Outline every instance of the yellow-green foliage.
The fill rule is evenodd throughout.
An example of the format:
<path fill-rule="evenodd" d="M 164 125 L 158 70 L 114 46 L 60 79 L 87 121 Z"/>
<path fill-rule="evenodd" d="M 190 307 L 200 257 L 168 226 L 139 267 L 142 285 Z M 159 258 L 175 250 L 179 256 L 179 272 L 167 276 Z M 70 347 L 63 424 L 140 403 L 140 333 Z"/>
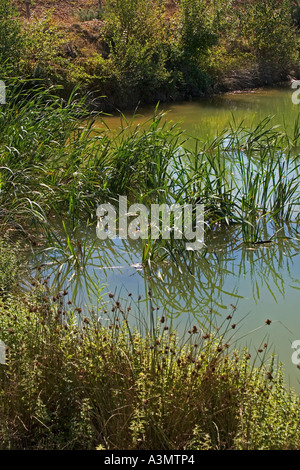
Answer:
<path fill-rule="evenodd" d="M 91 449 L 95 448 L 116 449 L 294 449 L 299 447 L 298 427 L 300 418 L 299 397 L 285 389 L 280 370 L 276 368 L 274 359 L 261 368 L 253 368 L 248 351 L 230 352 L 223 333 L 204 335 L 194 326 L 185 345 L 180 344 L 177 334 L 170 329 L 165 318 L 158 319 L 155 332 L 142 334 L 130 324 L 129 309 L 125 312 L 119 300 L 112 299 L 113 317 L 110 324 L 99 319 L 108 315 L 102 309 L 87 318 L 83 318 L 80 311 L 67 304 L 67 291 L 50 298 L 46 280 L 35 285 L 30 293 L 18 300 L 8 299 L 0 304 L 0 324 L 1 338 L 7 346 L 5 365 L 0 365 L 0 436 L 1 448 L 68 449 Z"/>
<path fill-rule="evenodd" d="M 68 64 L 64 57 L 64 53 L 63 46 L 67 43 L 68 39 L 66 32 L 59 29 L 52 20 L 53 11 L 49 11 L 45 17 L 39 18 L 34 17 L 30 23 L 25 23 L 23 30 L 24 41 L 23 46 L 23 52 L 21 64 L 28 75 L 35 75 L 39 77 L 48 77 L 57 74 L 56 81 L 64 68 L 68 68 Z"/>
<path fill-rule="evenodd" d="M 13 245 L 10 243 L 8 237 L 3 237 L 5 238 L 0 238 L 0 295 L 5 295 L 12 291 L 16 289 L 19 278 L 24 273 L 25 267 L 25 261 L 22 257 L 20 253 L 20 244 L 16 243 Z"/>
<path fill-rule="evenodd" d="M 260 64 L 262 71 L 270 67 L 268 74 L 279 70 L 283 77 L 290 67 L 296 66 L 299 59 L 298 50 L 299 34 L 293 20 L 293 10 L 292 2 L 277 0 L 242 2 L 237 6 L 233 0 L 218 0 L 218 23 L 219 39 L 218 43 L 210 52 L 211 74 L 221 75 L 229 72 L 248 69 L 250 74 L 254 74 L 255 65 Z"/>
<path fill-rule="evenodd" d="M 9 8 L 10 13 L 0 22 L 0 26 L 3 30 L 0 41 L 10 71 L 21 73 L 27 77 L 38 77 L 62 84 L 67 95 L 74 84 L 85 83 L 85 90 L 91 90 L 107 100 L 101 100 L 101 106 L 123 108 L 135 106 L 140 103 L 188 98 L 210 91 L 212 86 L 227 87 L 232 72 L 245 71 L 253 80 L 253 86 L 280 80 L 297 68 L 299 59 L 298 49 L 299 33 L 296 26 L 291 2 L 277 0 L 242 2 L 231 0 L 216 0 L 210 3 L 203 0 L 181 0 L 172 6 L 167 1 L 147 0 L 107 0 L 99 13 L 97 3 L 89 3 L 81 9 L 74 3 L 65 23 L 56 21 L 61 5 L 57 2 L 51 2 L 53 9 L 44 17 L 32 15 L 30 21 L 22 20 L 22 33 L 18 19 L 12 18 L 11 7 L 6 0 L 0 0 L 0 10 Z"/>

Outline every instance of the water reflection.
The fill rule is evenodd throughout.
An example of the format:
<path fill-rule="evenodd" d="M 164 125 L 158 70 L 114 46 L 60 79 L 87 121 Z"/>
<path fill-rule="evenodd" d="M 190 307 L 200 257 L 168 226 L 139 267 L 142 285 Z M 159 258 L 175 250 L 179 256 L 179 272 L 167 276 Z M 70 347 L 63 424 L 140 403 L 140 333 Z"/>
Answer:
<path fill-rule="evenodd" d="M 169 316 L 175 323 L 202 322 L 223 320 L 235 305 L 237 321 L 240 325 L 236 338 L 241 340 L 243 345 L 255 345 L 261 342 L 271 342 L 292 376 L 291 382 L 295 384 L 300 371 L 291 365 L 291 345 L 294 339 L 300 339 L 299 299 L 300 279 L 299 248 L 299 236 L 296 223 L 279 228 L 275 242 L 246 245 L 242 243 L 242 235 L 239 229 L 214 230 L 206 241 L 206 248 L 199 253 L 185 253 L 181 256 L 169 256 L 161 261 L 142 266 L 142 243 L 131 239 L 124 240 L 118 239 L 101 241 L 95 238 L 95 227 L 78 229 L 70 244 L 58 242 L 52 250 L 34 255 L 31 260 L 34 267 L 42 266 L 42 276 L 49 276 L 54 290 L 68 289 L 74 305 L 81 307 L 85 314 L 93 306 L 99 306 L 102 312 L 112 304 L 107 293 L 112 292 L 121 299 L 125 307 L 131 306 L 136 315 L 147 316 L 153 314 Z M 243 121 L 247 124 L 275 113 L 283 126 L 284 116 L 291 116 L 291 123 L 299 112 L 299 108 L 291 103 L 291 89 L 287 90 L 260 91 L 247 95 L 229 95 L 201 101 L 201 103 L 175 104 L 169 107 L 168 119 L 184 119 L 182 127 L 188 134 L 201 138 L 215 136 L 217 129 L 224 129 L 230 120 L 234 110 L 236 121 Z M 110 127 L 118 127 L 119 117 L 104 119 Z M 236 165 L 231 152 L 228 156 L 229 172 Z M 148 113 L 141 111 L 143 121 L 154 114 L 152 108 Z M 174 192 L 180 182 L 174 171 Z M 272 320 L 272 330 L 266 330 L 266 319 Z M 261 240 L 270 240 L 270 234 L 266 232 Z"/>
<path fill-rule="evenodd" d="M 239 325 L 234 332 L 234 339 L 242 347 L 246 346 L 256 354 L 260 343 L 272 345 L 287 369 L 292 385 L 297 388 L 300 371 L 291 361 L 291 343 L 300 338 L 299 297 L 300 281 L 299 246 L 300 241 L 296 224 L 282 226 L 276 242 L 249 245 L 243 244 L 240 229 L 215 229 L 206 240 L 206 246 L 201 252 L 185 253 L 183 257 L 167 257 L 161 262 L 156 262 L 146 266 L 142 265 L 142 241 L 128 239 L 100 240 L 96 238 L 94 228 L 77 231 L 76 240 L 72 240 L 76 256 L 71 256 L 67 246 L 57 247 L 51 251 L 37 253 L 30 259 L 34 267 L 41 267 L 40 276 L 49 278 L 54 292 L 66 289 L 75 306 L 81 307 L 83 315 L 89 315 L 92 308 L 98 308 L 101 315 L 107 317 L 111 314 L 112 301 L 108 295 L 111 291 L 123 304 L 125 313 L 130 307 L 132 316 L 145 324 L 151 323 L 154 317 L 165 315 L 182 335 L 192 324 L 207 325 L 211 322 L 217 324 L 225 320 L 229 313 L 235 310 L 235 322 Z M 266 331 L 266 319 L 272 320 L 272 328 Z"/>
<path fill-rule="evenodd" d="M 241 232 L 236 229 L 215 231 L 207 236 L 205 248 L 199 252 L 191 253 L 187 251 L 180 256 L 167 257 L 161 262 L 154 262 L 146 266 L 142 266 L 142 240 L 122 239 L 97 240 L 92 229 L 88 237 L 86 233 L 77 233 L 76 247 L 79 253 L 75 261 L 63 250 L 54 249 L 51 253 L 41 253 L 34 258 L 34 266 L 44 266 L 44 276 L 49 276 L 55 289 L 61 290 L 71 287 L 73 302 L 83 307 L 97 301 L 97 296 L 101 288 L 101 296 L 106 291 L 117 291 L 125 295 L 131 292 L 134 296 L 142 295 L 145 300 L 151 287 L 154 302 L 159 303 L 165 314 L 175 317 L 184 313 L 195 316 L 200 320 L 205 316 L 208 309 L 227 309 L 230 304 L 245 298 L 243 290 L 247 289 L 247 297 L 251 293 L 252 302 L 257 304 L 267 292 L 276 303 L 279 297 L 285 297 L 287 285 L 295 290 L 299 288 L 299 275 L 297 259 L 299 251 L 299 240 L 295 235 L 295 226 L 286 225 L 281 231 L 276 242 L 246 245 L 241 242 Z M 103 288 L 107 284 L 109 289 Z"/>
<path fill-rule="evenodd" d="M 288 131 L 293 131 L 293 124 L 299 112 L 299 106 L 292 103 L 292 95 L 293 91 L 289 85 L 281 87 L 273 87 L 262 89 L 256 89 L 251 92 L 235 93 L 230 93 L 204 98 L 190 102 L 181 102 L 160 104 L 159 111 L 163 111 L 167 112 L 167 119 L 176 122 L 181 122 L 180 126 L 186 134 L 204 140 L 208 137 L 212 138 L 220 131 L 227 127 L 233 115 L 237 121 L 243 121 L 247 127 L 258 122 L 269 115 L 276 115 L 277 122 L 282 128 L 287 127 Z M 139 109 L 134 118 L 134 123 L 141 123 L 153 116 L 153 105 Z M 120 113 L 110 116 L 105 116 L 105 122 L 108 127 L 112 129 L 116 129 L 120 127 Z M 96 123 L 96 127 L 104 128 L 103 123 L 100 118 Z M 126 112 L 125 115 L 129 121 L 133 116 L 133 112 Z"/>

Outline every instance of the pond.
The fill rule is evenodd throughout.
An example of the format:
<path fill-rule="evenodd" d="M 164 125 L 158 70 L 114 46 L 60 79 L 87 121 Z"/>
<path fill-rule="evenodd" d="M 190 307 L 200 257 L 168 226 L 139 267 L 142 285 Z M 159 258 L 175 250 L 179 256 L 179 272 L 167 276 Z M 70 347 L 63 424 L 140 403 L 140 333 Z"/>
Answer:
<path fill-rule="evenodd" d="M 77 270 L 65 264 L 58 270 L 56 262 L 52 267 L 41 255 L 33 261 L 35 265 L 46 264 L 44 273 L 61 289 L 70 285 L 73 292 L 73 301 L 85 311 L 89 311 L 98 304 L 105 319 L 111 309 L 112 302 L 107 293 L 113 293 L 120 301 L 125 312 L 130 308 L 133 315 L 141 321 L 147 323 L 149 318 L 166 316 L 181 335 L 186 335 L 190 325 L 227 325 L 231 345 L 248 347 L 254 359 L 259 362 L 265 355 L 274 352 L 283 363 L 288 383 L 300 391 L 300 370 L 292 360 L 292 343 L 300 338 L 300 326 L 299 291 L 300 287 L 299 238 L 294 226 L 285 225 L 281 230 L 277 241 L 248 247 L 241 242 L 241 235 L 237 229 L 220 231 L 205 241 L 205 249 L 193 256 L 187 253 L 184 259 L 170 259 L 146 267 L 142 266 L 142 246 L 139 240 L 117 238 L 103 241 L 98 239 L 94 230 L 83 231 L 78 239 L 78 246 L 85 249 L 85 266 Z M 159 109 L 167 112 L 167 119 L 176 122 L 181 121 L 180 126 L 185 135 L 204 139 L 215 136 L 218 131 L 222 131 L 233 118 L 238 122 L 242 121 L 248 126 L 270 115 L 274 115 L 273 123 L 292 129 L 300 108 L 292 102 L 292 88 L 284 87 L 221 95 L 192 102 L 161 105 Z M 140 109 L 134 119 L 136 123 L 152 118 L 153 108 Z M 105 123 L 112 129 L 118 129 L 120 125 L 120 116 L 105 116 Z M 126 118 L 131 119 L 134 113 L 126 113 Z M 95 127 L 101 127 L 101 120 L 97 120 Z M 54 257 L 59 261 L 59 253 L 54 253 Z"/>
<path fill-rule="evenodd" d="M 291 130 L 300 111 L 300 104 L 298 105 L 293 103 L 293 97 L 298 98 L 297 91 L 289 86 L 275 88 L 259 89 L 246 92 L 245 91 L 217 95 L 209 97 L 205 97 L 195 101 L 164 104 L 158 105 L 158 110 L 166 113 L 166 119 L 179 124 L 179 128 L 181 128 L 185 135 L 195 137 L 201 139 L 211 138 L 228 126 L 233 117 L 238 124 L 243 121 L 246 126 L 250 126 L 262 120 L 267 116 L 274 116 L 274 125 L 286 126 L 287 129 Z M 153 117 L 154 107 L 149 107 L 143 108 L 138 108 L 133 112 L 123 113 L 128 121 L 134 117 L 134 122 L 141 123 Z M 120 127 L 120 116 L 117 112 L 115 115 L 111 115 L 103 116 L 107 126 L 114 130 Z M 95 123 L 101 127 L 101 120 Z"/>

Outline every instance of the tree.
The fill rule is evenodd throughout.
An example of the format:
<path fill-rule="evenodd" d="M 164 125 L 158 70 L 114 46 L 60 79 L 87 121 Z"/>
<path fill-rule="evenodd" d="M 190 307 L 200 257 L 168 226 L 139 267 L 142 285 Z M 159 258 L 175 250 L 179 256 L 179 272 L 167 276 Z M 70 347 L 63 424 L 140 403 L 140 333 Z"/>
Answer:
<path fill-rule="evenodd" d="M 297 41 L 292 18 L 292 10 L 290 1 L 284 0 L 266 0 L 263 2 L 259 0 L 253 0 L 250 4 L 245 6 L 243 21 L 243 35 L 248 38 L 249 44 L 260 61 L 275 63 L 280 65 L 288 62 L 297 49 Z"/>
<path fill-rule="evenodd" d="M 207 9 L 207 2 L 203 0 L 181 0 L 181 14 L 182 16 L 181 21 L 182 25 L 181 30 L 181 43 L 184 54 L 188 60 L 198 64 L 199 62 L 204 55 L 208 52 L 209 48 L 217 43 L 217 35 L 214 31 L 214 26 L 211 13 Z"/>
<path fill-rule="evenodd" d="M 31 4 L 31 0 L 25 0 L 25 6 L 27 19 L 30 19 L 31 14 L 30 9 Z"/>

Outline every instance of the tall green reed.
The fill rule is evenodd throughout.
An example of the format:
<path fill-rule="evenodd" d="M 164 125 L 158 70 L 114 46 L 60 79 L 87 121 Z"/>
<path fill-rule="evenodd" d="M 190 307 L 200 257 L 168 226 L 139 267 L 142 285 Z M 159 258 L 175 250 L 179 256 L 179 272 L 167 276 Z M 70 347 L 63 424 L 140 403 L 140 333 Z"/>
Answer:
<path fill-rule="evenodd" d="M 142 125 L 135 126 L 133 121 L 127 122 L 123 116 L 121 129 L 117 134 L 107 129 L 96 130 L 92 114 L 88 113 L 83 100 L 77 98 L 76 91 L 66 102 L 51 90 L 26 82 L 22 84 L 15 83 L 9 86 L 7 106 L 1 108 L 0 119 L 1 184 L 1 223 L 4 230 L 9 226 L 15 229 L 22 227 L 24 233 L 31 233 L 30 227 L 37 226 L 49 235 L 52 226 L 51 221 L 53 216 L 63 219 L 66 225 L 74 228 L 96 222 L 96 208 L 99 203 L 117 200 L 118 195 L 127 195 L 130 201 L 143 203 L 149 206 L 153 203 L 166 204 L 203 204 L 205 211 L 205 224 L 207 233 L 219 226 L 238 225 L 242 227 L 242 236 L 245 244 L 273 240 L 280 223 L 293 220 L 299 207 L 299 170 L 294 138 L 272 124 L 271 118 L 267 118 L 251 129 L 234 122 L 214 139 L 203 142 L 185 139 L 176 125 L 168 124 L 165 116 L 155 111 L 153 118 Z M 161 236 L 152 241 L 150 233 L 148 239 L 143 240 L 143 261 L 147 262 L 161 256 L 185 257 L 183 244 L 172 235 L 169 241 Z M 266 239 L 267 230 L 271 231 Z"/>

